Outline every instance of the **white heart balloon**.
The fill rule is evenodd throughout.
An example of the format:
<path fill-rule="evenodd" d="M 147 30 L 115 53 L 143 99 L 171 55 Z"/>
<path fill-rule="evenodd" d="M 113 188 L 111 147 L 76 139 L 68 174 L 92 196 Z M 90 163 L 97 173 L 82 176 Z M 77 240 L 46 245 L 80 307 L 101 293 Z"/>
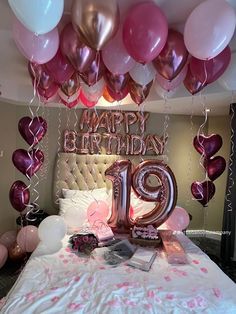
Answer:
<path fill-rule="evenodd" d="M 31 1 L 27 0 L 7 0 L 10 6 L 15 15 L 22 24 L 29 30 L 37 34 L 43 34 L 47 33 L 57 26 L 62 16 L 64 8 L 64 0 L 35 0 Z"/>
<path fill-rule="evenodd" d="M 152 63 L 153 62 L 148 63 L 143 65 L 143 64 L 136 62 L 136 65 L 131 69 L 129 73 L 132 79 L 139 84 L 143 86 L 148 84 L 149 83 L 155 78 L 156 72 L 156 71 Z"/>

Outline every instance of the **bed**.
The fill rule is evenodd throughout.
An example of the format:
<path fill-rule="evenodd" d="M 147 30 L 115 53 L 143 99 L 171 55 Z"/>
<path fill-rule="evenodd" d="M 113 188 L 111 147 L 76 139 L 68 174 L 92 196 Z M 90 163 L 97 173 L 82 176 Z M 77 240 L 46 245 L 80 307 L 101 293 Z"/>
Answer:
<path fill-rule="evenodd" d="M 121 314 L 130 313 L 218 313 L 236 313 L 236 285 L 220 270 L 216 264 L 183 234 L 179 233 L 177 237 L 184 248 L 188 259 L 188 265 L 172 265 L 168 264 L 165 254 L 161 248 L 157 248 L 157 256 L 149 273 L 131 267 L 125 262 L 117 266 L 108 265 L 104 259 L 104 248 L 95 249 L 90 257 L 77 254 L 73 252 L 68 244 L 69 234 L 63 240 L 63 247 L 55 254 L 45 255 L 38 248 L 32 255 L 14 286 L 7 296 L 1 312 L 6 314 L 33 313 L 100 313 L 104 314 L 109 313 Z M 55 171 L 54 198 L 57 198 L 63 188 L 89 190 L 91 194 L 95 188 L 107 187 L 107 182 L 104 175 L 105 169 L 116 160 L 118 156 L 81 156 L 73 154 L 60 153 L 56 165 L 61 171 Z"/>

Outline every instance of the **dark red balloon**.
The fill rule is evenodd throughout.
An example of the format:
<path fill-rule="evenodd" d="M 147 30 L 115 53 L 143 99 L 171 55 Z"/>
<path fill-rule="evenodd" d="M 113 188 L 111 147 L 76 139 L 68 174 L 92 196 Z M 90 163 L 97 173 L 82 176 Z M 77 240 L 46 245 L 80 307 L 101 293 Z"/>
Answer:
<path fill-rule="evenodd" d="M 97 52 L 96 56 L 86 71 L 78 73 L 80 74 L 80 76 L 87 85 L 91 86 L 93 85 L 101 79 L 105 71 L 105 66 L 102 60 L 100 53 Z"/>
<path fill-rule="evenodd" d="M 199 81 L 196 77 L 192 75 L 190 68 L 188 68 L 188 71 L 183 83 L 187 90 L 193 95 L 194 95 L 201 91 L 205 86 L 205 84 Z"/>
<path fill-rule="evenodd" d="M 41 88 L 42 89 L 48 89 L 54 82 L 54 80 L 48 72 L 46 68 L 45 64 L 38 64 L 29 62 L 28 65 L 28 70 L 32 80 L 36 80 L 35 84 Z"/>
<path fill-rule="evenodd" d="M 53 83 L 46 89 L 44 89 L 39 86 L 37 87 L 37 91 L 39 95 L 40 96 L 47 100 L 54 96 L 57 92 L 59 87 L 55 82 Z"/>
<path fill-rule="evenodd" d="M 217 156 L 209 159 L 205 159 L 204 162 L 204 166 L 207 172 L 209 179 L 212 181 L 216 180 L 225 170 L 226 166 L 226 162 L 224 158 L 221 156 Z"/>
<path fill-rule="evenodd" d="M 15 181 L 11 187 L 9 193 L 9 197 L 11 204 L 13 207 L 15 209 L 20 212 L 21 212 L 25 209 L 29 202 L 30 198 L 30 193 L 27 187 L 24 182 L 17 180 L 19 181 Z"/>
<path fill-rule="evenodd" d="M 61 85 L 61 89 L 65 95 L 67 95 L 69 97 L 75 94 L 80 88 L 80 84 L 79 77 L 77 73 L 74 73 L 71 78 L 70 78 Z"/>
<path fill-rule="evenodd" d="M 144 101 L 148 96 L 153 83 L 153 81 L 152 81 L 148 84 L 143 86 L 137 83 L 133 80 L 130 78 L 128 85 L 128 89 L 131 97 L 134 102 L 138 105 L 139 105 L 144 102 Z"/>
<path fill-rule="evenodd" d="M 26 150 L 22 149 L 19 149 L 15 150 L 12 156 L 12 160 L 15 167 L 21 172 L 28 177 L 32 177 L 40 168 L 41 167 L 44 160 L 44 155 L 42 151 L 37 149 L 30 150 L 29 154 Z"/>
<path fill-rule="evenodd" d="M 121 101 L 123 99 L 127 96 L 129 91 L 127 86 L 121 91 L 116 93 L 107 86 L 107 90 L 109 94 L 113 99 L 117 101 Z"/>
<path fill-rule="evenodd" d="M 191 188 L 192 195 L 193 195 L 195 199 L 205 207 L 208 203 L 213 197 L 215 193 L 215 186 L 213 182 L 211 181 L 206 181 L 200 182 L 196 181 L 192 183 Z"/>
<path fill-rule="evenodd" d="M 130 77 L 129 73 L 121 74 L 114 74 L 107 70 L 106 69 L 104 77 L 107 85 L 109 89 L 116 93 L 118 93 L 128 86 L 128 84 Z"/>
<path fill-rule="evenodd" d="M 191 57 L 189 66 L 192 74 L 195 77 L 201 82 L 205 84 L 209 84 L 215 81 L 224 73 L 228 66 L 230 62 L 231 58 L 231 51 L 228 45 L 220 54 L 213 58 L 209 60 L 200 60 L 194 57 Z"/>
<path fill-rule="evenodd" d="M 194 141 L 193 139 L 193 144 L 195 148 L 200 154 L 209 159 L 211 157 L 217 153 L 220 149 L 221 148 L 223 143 L 222 138 L 220 135 L 216 134 L 212 134 L 208 136 L 203 135 L 195 136 Z"/>
<path fill-rule="evenodd" d="M 38 144 L 42 139 L 46 133 L 47 131 L 47 124 L 46 120 L 39 116 L 40 117 L 34 117 L 33 119 L 29 117 L 24 117 L 19 120 L 18 125 L 18 129 L 21 135 L 24 139 L 30 146 L 34 146 Z"/>
<path fill-rule="evenodd" d="M 77 71 L 82 72 L 86 71 L 91 64 L 95 58 L 96 54 L 96 51 L 89 47 L 85 45 L 81 38 L 79 33 L 77 34 L 74 29 L 71 23 L 67 24 L 69 25 L 66 25 L 61 34 L 60 39 L 60 47 L 61 51 L 68 59 L 73 66 Z"/>
<path fill-rule="evenodd" d="M 48 72 L 58 84 L 62 84 L 63 83 L 71 77 L 75 71 L 73 67 L 69 62 L 66 57 L 63 56 L 60 50 L 59 48 L 56 54 L 53 59 L 52 59 L 48 62 L 45 65 Z"/>
<path fill-rule="evenodd" d="M 175 30 L 170 29 L 168 33 L 167 41 L 164 47 L 158 56 L 152 61 L 157 71 L 161 76 L 170 81 L 174 79 L 178 75 L 185 65 L 187 61 L 188 57 L 188 52 L 186 48 L 184 43 L 184 39 L 182 34 Z"/>

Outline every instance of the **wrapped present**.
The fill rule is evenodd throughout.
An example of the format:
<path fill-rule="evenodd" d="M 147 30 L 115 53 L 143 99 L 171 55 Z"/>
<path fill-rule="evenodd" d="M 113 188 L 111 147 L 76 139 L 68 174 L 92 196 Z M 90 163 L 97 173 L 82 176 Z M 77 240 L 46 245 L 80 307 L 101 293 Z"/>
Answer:
<path fill-rule="evenodd" d="M 172 231 L 167 230 L 165 231 L 161 231 L 160 234 L 162 241 L 165 253 L 166 253 L 167 259 L 169 264 L 187 264 L 188 262 L 186 254 L 183 247 L 182 246 L 177 238 L 173 233 Z"/>

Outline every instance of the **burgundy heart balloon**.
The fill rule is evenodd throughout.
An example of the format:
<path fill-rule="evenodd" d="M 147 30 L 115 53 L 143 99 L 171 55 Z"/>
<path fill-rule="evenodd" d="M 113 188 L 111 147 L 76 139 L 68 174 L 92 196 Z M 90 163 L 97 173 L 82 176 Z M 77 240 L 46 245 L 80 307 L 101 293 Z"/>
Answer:
<path fill-rule="evenodd" d="M 216 134 L 212 134 L 208 136 L 203 135 L 195 136 L 194 141 L 193 139 L 193 144 L 196 150 L 202 155 L 202 154 L 207 158 L 209 158 L 216 154 L 220 149 L 221 148 L 223 143 L 222 138 L 220 135 Z"/>
<path fill-rule="evenodd" d="M 187 61 L 188 57 L 188 52 L 186 48 L 184 43 L 184 39 L 182 34 L 175 30 L 170 29 L 168 33 L 167 41 L 164 47 L 156 59 L 153 60 L 153 63 L 158 73 L 164 78 L 168 80 L 173 80 L 180 72 L 183 68 Z"/>
<path fill-rule="evenodd" d="M 95 58 L 96 54 L 96 51 L 89 47 L 85 45 L 81 38 L 79 33 L 77 34 L 74 29 L 71 23 L 70 23 L 66 25 L 61 34 L 60 41 L 60 47 L 62 52 L 68 59 L 73 66 L 77 71 L 82 72 L 86 71 L 91 64 Z"/>
<path fill-rule="evenodd" d="M 36 80 L 36 86 L 40 86 L 40 88 L 45 90 L 49 88 L 54 82 L 53 78 L 50 75 L 47 70 L 45 65 L 43 64 L 38 64 L 29 62 L 28 65 L 28 70 L 32 80 L 33 80 L 33 86 L 34 84 L 34 80 Z"/>
<path fill-rule="evenodd" d="M 215 194 L 215 186 L 213 182 L 211 181 L 206 181 L 200 182 L 196 181 L 192 183 L 191 188 L 192 195 L 193 195 L 195 199 L 205 207 Z"/>
<path fill-rule="evenodd" d="M 46 120 L 39 116 L 40 117 L 35 117 L 32 119 L 29 117 L 24 117 L 19 120 L 18 125 L 18 129 L 21 135 L 24 139 L 30 146 L 34 146 L 38 144 L 42 139 L 45 135 L 47 131 L 47 124 Z"/>
<path fill-rule="evenodd" d="M 65 82 L 61 85 L 61 89 L 65 95 L 67 95 L 69 97 L 75 94 L 80 88 L 80 84 L 79 77 L 77 73 L 74 73 L 71 78 L 70 78 Z"/>
<path fill-rule="evenodd" d="M 190 68 L 188 68 L 188 71 L 183 83 L 184 83 L 185 88 L 193 95 L 194 95 L 201 91 L 206 85 L 200 81 L 191 73 Z"/>
<path fill-rule="evenodd" d="M 144 100 L 148 97 L 153 81 L 152 81 L 148 84 L 143 86 L 139 84 L 130 78 L 128 85 L 129 92 L 132 99 L 137 105 L 139 105 L 144 102 Z"/>
<path fill-rule="evenodd" d="M 113 99 L 117 101 L 121 101 L 123 99 L 127 96 L 129 91 L 127 86 L 122 90 L 119 92 L 115 92 L 112 90 L 107 86 L 107 90 L 109 94 Z"/>
<path fill-rule="evenodd" d="M 129 73 L 121 74 L 114 74 L 107 70 L 106 69 L 104 77 L 107 85 L 109 89 L 116 93 L 118 93 L 122 91 L 126 87 L 128 83 L 130 78 Z"/>
<path fill-rule="evenodd" d="M 80 74 L 80 76 L 87 85 L 91 86 L 93 85 L 101 79 L 105 71 L 105 66 L 102 60 L 100 52 L 99 54 L 98 52 L 96 56 L 94 59 L 87 69 L 86 71 L 78 73 Z"/>
<path fill-rule="evenodd" d="M 224 73 L 228 66 L 230 62 L 231 58 L 231 51 L 228 45 L 220 54 L 213 58 L 209 60 L 201 60 L 194 57 L 191 57 L 189 65 L 192 73 L 194 77 L 196 77 L 200 82 L 204 83 L 209 84 L 215 81 Z"/>
<path fill-rule="evenodd" d="M 204 166 L 207 172 L 209 179 L 212 181 L 216 180 L 224 171 L 226 167 L 226 163 L 225 159 L 221 156 L 217 156 L 210 159 L 205 159 L 204 162 Z"/>
<path fill-rule="evenodd" d="M 22 149 L 18 149 L 16 150 L 15 150 L 12 156 L 12 160 L 15 167 L 27 177 L 32 177 L 40 168 L 41 167 L 44 160 L 44 155 L 42 151 L 37 149 L 30 150 L 29 154 L 26 150 Z"/>
<path fill-rule="evenodd" d="M 10 189 L 9 196 L 10 201 L 13 208 L 20 212 L 22 212 L 26 207 L 29 202 L 30 198 L 30 193 L 27 187 L 24 182 L 23 182 L 19 180 L 14 182 Z"/>

